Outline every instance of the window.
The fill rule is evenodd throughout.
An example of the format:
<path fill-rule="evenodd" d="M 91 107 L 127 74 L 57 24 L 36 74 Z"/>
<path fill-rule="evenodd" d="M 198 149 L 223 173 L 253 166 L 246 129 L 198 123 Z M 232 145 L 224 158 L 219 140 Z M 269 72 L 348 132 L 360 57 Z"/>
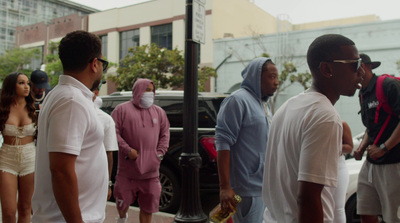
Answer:
<path fill-rule="evenodd" d="M 172 24 L 170 23 L 171 24 L 167 24 L 156 26 L 151 27 L 151 41 L 152 43 L 156 43 L 160 48 L 164 47 L 170 50 L 172 50 Z"/>
<path fill-rule="evenodd" d="M 107 58 L 107 50 L 108 40 L 108 36 L 106 35 L 102 36 L 100 36 L 100 37 L 102 44 L 102 51 L 103 57 Z"/>
<path fill-rule="evenodd" d="M 120 39 L 120 59 L 122 59 L 128 54 L 129 48 L 133 48 L 140 45 L 139 44 L 140 36 L 139 29 L 134 29 L 136 30 L 132 30 L 121 32 Z"/>

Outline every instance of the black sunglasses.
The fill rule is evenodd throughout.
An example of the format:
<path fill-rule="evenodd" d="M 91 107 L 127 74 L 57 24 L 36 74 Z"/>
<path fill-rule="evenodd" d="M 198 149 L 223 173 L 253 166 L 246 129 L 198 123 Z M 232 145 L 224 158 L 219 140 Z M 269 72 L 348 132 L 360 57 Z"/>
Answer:
<path fill-rule="evenodd" d="M 339 63 L 350 64 L 354 64 L 354 68 L 356 73 L 359 69 L 361 65 L 362 61 L 362 60 L 360 57 L 359 59 L 353 60 L 331 60 L 325 61 L 323 62 Z"/>
<path fill-rule="evenodd" d="M 102 61 L 103 71 L 103 72 L 106 71 L 107 68 L 109 63 L 108 61 L 98 58 L 96 59 L 99 60 L 101 63 Z"/>

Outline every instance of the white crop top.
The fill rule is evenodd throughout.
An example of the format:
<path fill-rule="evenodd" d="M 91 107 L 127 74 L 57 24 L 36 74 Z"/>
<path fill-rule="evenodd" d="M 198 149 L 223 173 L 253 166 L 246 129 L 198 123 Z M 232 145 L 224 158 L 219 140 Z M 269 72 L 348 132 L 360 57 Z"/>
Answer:
<path fill-rule="evenodd" d="M 7 124 L 6 123 L 2 133 L 5 136 L 14 136 L 19 138 L 23 138 L 27 136 L 34 136 L 36 133 L 36 127 L 33 122 L 32 124 L 25 125 L 20 127 L 18 126 Z"/>

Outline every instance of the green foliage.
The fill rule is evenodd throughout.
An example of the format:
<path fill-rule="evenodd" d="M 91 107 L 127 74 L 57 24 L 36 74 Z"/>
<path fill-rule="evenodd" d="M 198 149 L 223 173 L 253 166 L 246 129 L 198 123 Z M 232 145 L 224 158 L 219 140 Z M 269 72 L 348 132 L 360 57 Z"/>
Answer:
<path fill-rule="evenodd" d="M 304 90 L 308 89 L 310 86 L 312 77 L 310 73 L 307 71 L 304 73 L 297 73 L 297 69 L 295 65 L 291 62 L 285 62 L 287 61 L 283 62 L 283 69 L 279 75 L 278 74 L 279 85 L 275 93 L 270 102 L 272 111 L 275 112 L 275 107 L 277 99 L 281 92 L 282 92 L 294 83 L 297 82 L 301 84 L 303 86 Z"/>
<path fill-rule="evenodd" d="M 59 58 L 57 50 L 58 48 L 59 42 L 51 42 L 49 45 L 49 54 L 47 54 L 45 58 L 46 64 L 45 72 L 48 74 L 49 82 L 50 86 L 54 87 L 54 86 L 58 84 L 59 75 L 63 74 L 63 71 L 62 64 Z"/>
<path fill-rule="evenodd" d="M 14 49 L 7 50 L 5 54 L 0 56 L 0 79 L 3 80 L 7 74 L 14 72 L 20 72 L 28 75 L 29 76 L 32 71 L 33 70 L 28 69 L 24 69 L 24 65 L 29 64 L 30 64 L 33 59 L 36 59 L 40 58 L 41 54 L 40 50 L 36 48 L 35 49 L 13 48 Z"/>
<path fill-rule="evenodd" d="M 261 56 L 262 57 L 270 58 L 270 54 L 266 53 L 262 53 Z"/>
<path fill-rule="evenodd" d="M 177 49 L 169 50 L 165 48 L 159 48 L 156 44 L 152 43 L 151 45 L 144 45 L 129 49 L 129 54 L 123 58 L 120 62 L 119 68 L 117 70 L 117 76 L 111 76 L 108 78 L 117 83 L 117 90 L 131 90 L 134 83 L 138 78 L 147 78 L 154 81 L 158 88 L 163 88 L 165 89 L 182 87 L 184 76 L 184 59 L 182 55 L 182 52 Z M 204 83 L 208 80 L 210 76 L 216 76 L 216 71 L 212 68 L 202 67 L 198 73 L 199 85 L 199 90 L 204 90 Z"/>
<path fill-rule="evenodd" d="M 210 67 L 204 66 L 200 68 L 198 72 L 198 83 L 199 81 L 198 90 L 199 92 L 203 92 L 206 91 L 205 86 L 206 82 L 208 81 L 210 77 L 217 77 L 217 74 L 215 69 Z"/>
<path fill-rule="evenodd" d="M 291 75 L 290 78 L 290 82 L 292 83 L 297 82 L 301 84 L 305 90 L 309 88 L 310 88 L 311 80 L 312 80 L 312 76 L 310 72 L 306 71 L 305 73 L 297 73 L 297 75 Z"/>

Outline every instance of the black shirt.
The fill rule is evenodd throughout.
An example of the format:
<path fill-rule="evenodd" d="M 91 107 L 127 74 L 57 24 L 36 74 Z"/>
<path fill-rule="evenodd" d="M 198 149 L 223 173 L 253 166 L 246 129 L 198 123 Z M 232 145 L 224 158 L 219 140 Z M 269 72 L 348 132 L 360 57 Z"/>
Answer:
<path fill-rule="evenodd" d="M 376 88 L 377 76 L 374 74 L 366 88 L 360 90 L 359 98 L 360 98 L 362 122 L 367 129 L 367 131 L 369 138 L 369 144 L 373 144 L 383 125 L 388 115 L 382 107 L 379 112 L 378 123 L 375 125 L 375 117 L 376 109 L 379 103 L 376 96 Z M 383 82 L 383 90 L 390 106 L 396 115 L 392 116 L 382 135 L 377 143 L 378 146 L 385 142 L 390 136 L 399 123 L 400 107 L 400 81 L 390 78 L 385 78 Z M 383 164 L 400 163 L 400 144 L 398 144 L 382 157 L 375 160 L 368 155 L 367 160 L 372 163 L 377 164 Z"/>

